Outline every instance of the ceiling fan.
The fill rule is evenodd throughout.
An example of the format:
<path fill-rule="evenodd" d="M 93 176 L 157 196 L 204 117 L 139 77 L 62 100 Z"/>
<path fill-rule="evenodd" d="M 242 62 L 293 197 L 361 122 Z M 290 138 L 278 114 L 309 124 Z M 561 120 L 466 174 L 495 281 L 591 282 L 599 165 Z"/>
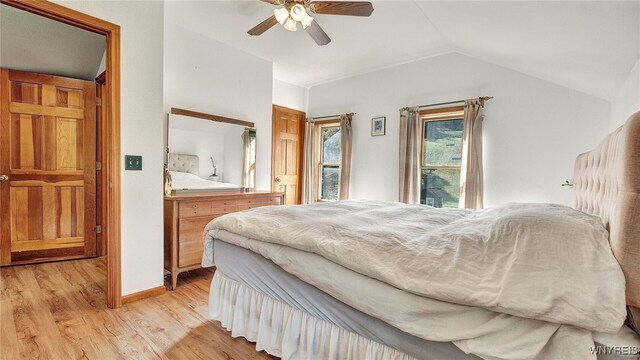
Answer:
<path fill-rule="evenodd" d="M 373 5 L 369 2 L 339 1 L 285 0 L 260 0 L 280 7 L 274 10 L 274 14 L 250 30 L 247 33 L 254 36 L 260 35 L 279 22 L 285 29 L 296 32 L 299 21 L 302 26 L 318 45 L 325 45 L 332 41 L 309 13 L 333 15 L 370 16 L 373 11 Z"/>

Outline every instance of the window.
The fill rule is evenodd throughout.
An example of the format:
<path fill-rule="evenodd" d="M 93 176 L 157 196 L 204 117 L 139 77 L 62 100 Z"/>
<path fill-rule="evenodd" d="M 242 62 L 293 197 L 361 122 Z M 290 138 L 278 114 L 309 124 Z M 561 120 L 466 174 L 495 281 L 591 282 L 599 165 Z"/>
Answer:
<path fill-rule="evenodd" d="M 339 123 L 333 122 L 320 124 L 318 131 L 319 156 L 318 167 L 318 192 L 316 198 L 320 201 L 331 201 L 339 199 L 339 185 L 340 163 L 340 144 L 341 140 L 340 127 Z"/>
<path fill-rule="evenodd" d="M 421 112 L 421 117 L 423 122 L 422 135 L 421 180 L 421 203 L 435 207 L 454 208 L 459 207 L 460 189 L 460 173 L 462 158 L 462 137 L 464 122 L 464 107 L 459 107 L 430 110 Z"/>

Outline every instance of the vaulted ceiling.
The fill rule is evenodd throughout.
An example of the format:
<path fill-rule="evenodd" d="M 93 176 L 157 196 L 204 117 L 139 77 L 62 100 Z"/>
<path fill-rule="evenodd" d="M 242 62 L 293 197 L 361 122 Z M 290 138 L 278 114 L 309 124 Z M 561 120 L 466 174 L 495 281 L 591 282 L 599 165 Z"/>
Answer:
<path fill-rule="evenodd" d="M 610 98 L 640 57 L 640 1 L 569 1 L 505 2 L 483 1 L 462 2 L 444 1 L 373 1 L 375 11 L 370 18 L 321 15 L 315 17 L 333 41 L 325 47 L 317 46 L 304 31 L 290 32 L 277 25 L 259 37 L 249 36 L 246 31 L 273 14 L 274 5 L 256 1 L 194 1 L 166 2 L 165 19 L 180 26 L 207 36 L 273 62 L 275 78 L 302 86 L 308 86 L 448 52 L 457 52 L 506 67 L 605 99 Z"/>

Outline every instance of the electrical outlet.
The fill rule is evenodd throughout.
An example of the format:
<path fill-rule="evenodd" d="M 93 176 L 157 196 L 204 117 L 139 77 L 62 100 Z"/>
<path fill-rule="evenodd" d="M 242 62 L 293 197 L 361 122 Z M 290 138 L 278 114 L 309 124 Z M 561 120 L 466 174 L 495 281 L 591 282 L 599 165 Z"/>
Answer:
<path fill-rule="evenodd" d="M 125 170 L 142 170 L 142 156 L 132 155 L 125 155 Z"/>

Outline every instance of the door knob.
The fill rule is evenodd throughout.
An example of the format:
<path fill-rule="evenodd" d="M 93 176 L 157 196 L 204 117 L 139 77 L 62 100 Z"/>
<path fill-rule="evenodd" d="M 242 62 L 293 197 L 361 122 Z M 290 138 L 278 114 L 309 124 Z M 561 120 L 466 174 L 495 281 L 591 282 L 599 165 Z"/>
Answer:
<path fill-rule="evenodd" d="M 6 175 L 0 175 L 0 183 L 4 183 L 9 181 L 9 177 Z"/>
<path fill-rule="evenodd" d="M 280 182 L 280 178 L 276 178 L 275 177 L 274 182 Z"/>

